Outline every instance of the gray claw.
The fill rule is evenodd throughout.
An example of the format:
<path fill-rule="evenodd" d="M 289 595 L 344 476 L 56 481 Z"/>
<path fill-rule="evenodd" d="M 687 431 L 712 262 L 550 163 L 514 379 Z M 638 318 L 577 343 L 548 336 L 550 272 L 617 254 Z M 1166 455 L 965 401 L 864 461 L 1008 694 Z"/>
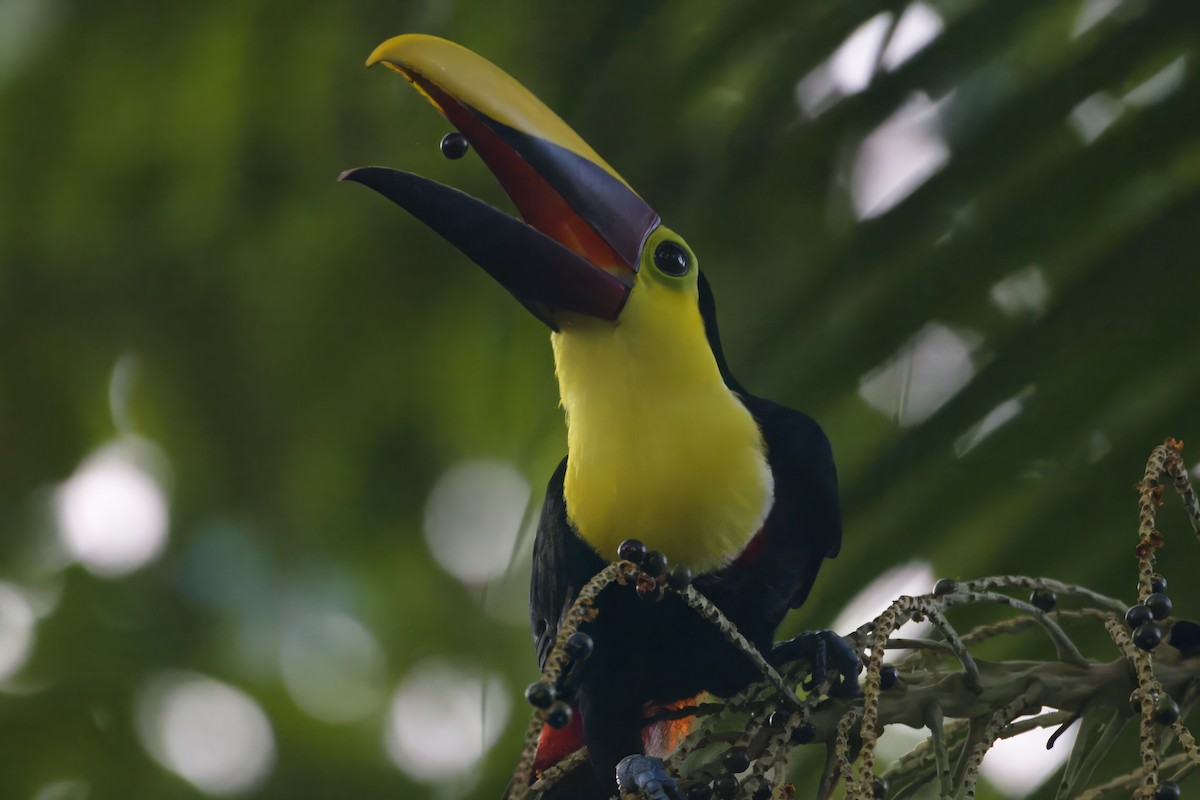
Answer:
<path fill-rule="evenodd" d="M 643 755 L 631 755 L 622 759 L 618 764 L 616 770 L 617 784 L 622 794 L 639 791 L 652 800 L 685 800 L 674 779 L 664 771 L 662 759 Z"/>

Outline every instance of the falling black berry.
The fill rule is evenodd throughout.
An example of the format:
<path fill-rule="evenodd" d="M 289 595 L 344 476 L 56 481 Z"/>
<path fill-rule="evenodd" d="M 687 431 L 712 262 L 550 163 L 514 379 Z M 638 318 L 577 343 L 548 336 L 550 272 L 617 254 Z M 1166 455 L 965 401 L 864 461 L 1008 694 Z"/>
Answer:
<path fill-rule="evenodd" d="M 791 741 L 798 745 L 803 745 L 811 743 L 816 740 L 817 730 L 811 723 L 805 722 L 795 728 L 792 733 L 791 737 Z"/>
<path fill-rule="evenodd" d="M 1152 651 L 1159 643 L 1163 636 L 1161 628 L 1153 622 L 1145 622 L 1138 627 L 1133 633 L 1132 640 L 1137 647 L 1145 651 Z"/>
<path fill-rule="evenodd" d="M 548 708 L 554 700 L 555 694 L 553 687 L 541 681 L 537 681 L 529 685 L 526 690 L 525 695 L 526 700 L 532 705 L 537 708 Z"/>
<path fill-rule="evenodd" d="M 1043 588 L 1038 588 L 1033 591 L 1030 597 L 1030 604 L 1042 611 L 1048 612 L 1053 610 L 1057 603 L 1057 595 L 1053 591 Z"/>
<path fill-rule="evenodd" d="M 880 688 L 885 691 L 891 689 L 898 683 L 899 677 L 898 669 L 893 665 L 884 665 L 880 671 Z"/>
<path fill-rule="evenodd" d="M 741 747 L 734 747 L 724 754 L 722 758 L 722 762 L 727 769 L 732 773 L 739 773 L 743 772 L 749 768 L 751 762 L 745 748 Z"/>
<path fill-rule="evenodd" d="M 681 564 L 676 564 L 668 572 L 666 578 L 668 586 L 677 591 L 684 591 L 691 582 L 693 577 L 692 570 L 686 566 Z"/>
<path fill-rule="evenodd" d="M 958 585 L 956 580 L 946 578 L 938 580 L 934 587 L 933 592 L 934 596 L 940 596 L 953 593 L 958 590 Z"/>
<path fill-rule="evenodd" d="M 626 539 L 619 545 L 617 554 L 619 559 L 632 562 L 636 564 L 641 563 L 647 552 L 647 548 L 640 540 L 634 539 Z"/>
<path fill-rule="evenodd" d="M 577 631 L 568 638 L 565 645 L 567 655 L 578 661 L 585 660 L 593 653 L 594 645 L 592 638 L 588 634 Z"/>
<path fill-rule="evenodd" d="M 571 721 L 572 715 L 572 711 L 570 707 L 567 703 L 560 701 L 555 701 L 549 709 L 547 716 L 546 721 L 552 728 L 561 729 L 567 726 Z"/>
<path fill-rule="evenodd" d="M 1176 722 L 1180 717 L 1181 711 L 1179 706 L 1173 699 L 1168 696 L 1164 695 L 1159 700 L 1155 707 L 1154 718 L 1160 725 L 1169 726 Z"/>
<path fill-rule="evenodd" d="M 656 577 L 664 573 L 669 565 L 669 561 L 666 555 L 659 551 L 648 551 L 645 555 L 642 565 L 644 572 L 652 577 Z"/>
<path fill-rule="evenodd" d="M 1159 620 L 1167 619 L 1171 614 L 1173 610 L 1173 603 L 1167 595 L 1162 593 L 1153 593 L 1146 598 L 1144 604 L 1150 611 L 1154 619 Z"/>
<path fill-rule="evenodd" d="M 1152 593 L 1165 593 L 1167 588 L 1167 581 L 1163 576 L 1156 574 L 1151 579 L 1150 585 Z"/>
<path fill-rule="evenodd" d="M 1181 796 L 1181 790 L 1179 786 L 1172 782 L 1166 782 L 1159 784 L 1154 795 L 1154 800 L 1178 800 Z"/>
<path fill-rule="evenodd" d="M 710 800 L 713 795 L 713 790 L 711 786 L 706 783 L 704 784 L 698 784 L 691 787 L 687 790 L 687 800 Z"/>
<path fill-rule="evenodd" d="M 889 791 L 889 786 L 886 780 L 882 778 L 876 778 L 872 784 L 872 791 L 873 797 L 877 800 L 885 800 Z"/>
<path fill-rule="evenodd" d="M 1139 604 L 1131 607 L 1127 610 L 1125 617 L 1126 625 L 1131 629 L 1136 629 L 1153 618 L 1153 614 L 1147 606 Z"/>
<path fill-rule="evenodd" d="M 715 796 L 724 800 L 735 797 L 739 786 L 738 779 L 733 775 L 728 774 L 717 777 L 712 784 Z"/>
<path fill-rule="evenodd" d="M 446 134 L 442 139 L 440 143 L 440 148 L 443 155 L 446 159 L 456 160 L 462 158 L 468 151 L 470 146 L 466 137 L 461 133 L 457 131 L 453 131 Z"/>

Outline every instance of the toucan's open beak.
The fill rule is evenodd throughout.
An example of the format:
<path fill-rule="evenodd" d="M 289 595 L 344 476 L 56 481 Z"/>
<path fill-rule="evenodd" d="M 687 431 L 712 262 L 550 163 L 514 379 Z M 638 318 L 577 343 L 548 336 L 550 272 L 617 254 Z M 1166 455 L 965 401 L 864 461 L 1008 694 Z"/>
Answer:
<path fill-rule="evenodd" d="M 632 287 L 644 241 L 659 222 L 657 213 L 565 123 L 518 82 L 485 59 L 449 41 L 426 35 L 403 35 L 384 42 L 368 57 L 367 66 L 380 63 L 402 74 L 467 138 L 500 182 L 526 222 L 522 222 L 459 191 L 409 173 L 376 166 L 346 171 L 340 178 L 369 186 L 413 214 L 486 270 L 547 325 L 559 328 L 558 311 L 580 313 L 615 321 Z"/>

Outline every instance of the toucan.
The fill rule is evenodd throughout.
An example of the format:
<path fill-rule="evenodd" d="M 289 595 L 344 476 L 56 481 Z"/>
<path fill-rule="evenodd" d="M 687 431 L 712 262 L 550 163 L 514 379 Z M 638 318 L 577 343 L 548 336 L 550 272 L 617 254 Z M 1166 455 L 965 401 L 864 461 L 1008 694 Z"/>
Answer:
<path fill-rule="evenodd" d="M 858 654 L 830 631 L 809 631 L 779 646 L 773 635 L 787 611 L 804 603 L 822 563 L 839 552 L 841 531 L 836 471 L 829 440 L 811 417 L 751 394 L 733 377 L 721 349 L 713 295 L 693 250 L 626 181 L 564 122 L 522 85 L 488 60 L 457 44 L 429 35 L 401 35 L 379 45 L 366 61 L 398 72 L 446 117 L 495 175 L 524 220 L 516 219 L 462 192 L 407 172 L 378 167 L 348 170 L 340 178 L 368 186 L 408 211 L 482 267 L 549 328 L 567 430 L 567 453 L 550 479 L 534 543 L 529 617 L 539 665 L 543 667 L 556 640 L 561 618 L 584 584 L 617 557 L 622 542 L 636 540 L 695 577 L 691 585 L 715 604 L 764 655 L 810 656 L 814 674 L 829 669 L 853 680 Z M 638 789 L 663 800 L 684 796 L 661 762 L 687 726 L 687 721 L 646 723 L 658 708 L 686 705 L 704 693 L 731 696 L 759 676 L 749 660 L 672 592 L 653 602 L 615 587 L 597 600 L 597 616 L 581 628 L 591 639 L 590 656 L 572 670 L 568 699 L 574 712 L 568 725 L 543 730 L 536 766 L 540 770 L 586 743 L 593 770 L 591 797 Z"/>

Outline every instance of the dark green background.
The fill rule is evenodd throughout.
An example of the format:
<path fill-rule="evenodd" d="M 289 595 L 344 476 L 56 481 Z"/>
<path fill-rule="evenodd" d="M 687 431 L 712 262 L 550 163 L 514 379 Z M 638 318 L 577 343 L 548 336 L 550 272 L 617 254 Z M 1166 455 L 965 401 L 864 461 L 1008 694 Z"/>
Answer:
<path fill-rule="evenodd" d="M 942 575 L 1043 574 L 1132 597 L 1135 492 L 1146 452 L 1169 434 L 1200 444 L 1196 245 L 1200 222 L 1200 3 L 1129 1 L 1079 36 L 1071 35 L 1084 4 L 1054 0 L 931 0 L 946 28 L 926 50 L 813 120 L 798 112 L 794 86 L 866 19 L 904 3 L 851 0 L 709 4 L 678 2 L 371 2 L 6 0 L 0 16 L 0 580 L 60 598 L 38 625 L 32 661 L 0 697 L 0 796 L 27 799 L 53 780 L 78 780 L 96 798 L 198 798 L 198 792 L 146 756 L 135 734 L 134 702 L 146 680 L 168 669 L 195 670 L 247 691 L 269 715 L 280 754 L 257 798 L 442 797 L 389 765 L 381 742 L 385 708 L 349 726 L 321 723 L 299 711 L 280 681 L 273 640 L 290 604 L 337 607 L 359 618 L 383 646 L 387 690 L 431 655 L 487 666 L 505 678 L 515 711 L 473 794 L 497 798 L 515 758 L 525 714 L 518 692 L 535 675 L 526 630 L 483 613 L 478 595 L 433 564 L 421 533 L 424 501 L 439 473 L 466 457 L 513 462 L 539 491 L 565 445 L 545 330 L 454 250 L 377 197 L 333 180 L 346 167 L 378 162 L 414 170 L 503 205 L 501 192 L 476 157 L 448 163 L 436 151 L 446 123 L 395 75 L 361 69 L 373 46 L 398 32 L 423 31 L 455 39 L 505 67 L 570 122 L 694 247 L 717 292 L 729 361 L 751 390 L 812 413 L 830 434 L 842 473 L 846 543 L 788 629 L 828 624 L 849 595 L 887 567 L 920 556 Z M 119 434 L 108 403 L 110 376 L 122 356 L 136 363 L 127 430 L 154 441 L 170 460 L 171 539 L 161 560 L 127 577 L 107 581 L 76 566 L 49 571 L 37 555 L 54 533 L 48 498 L 87 455 Z M 951 153 L 945 167 L 886 215 L 857 221 L 846 186 L 858 143 L 918 92 L 940 99 L 938 125 Z M 925 422 L 904 426 L 862 401 L 859 382 L 932 321 L 977 336 L 973 379 Z M 1197 609 L 1196 552 L 1181 513 L 1169 511 L 1165 568 L 1178 608 Z M 992 285 L 1035 264 L 1050 290 L 1042 312 L 1006 315 L 989 299 Z M 1023 412 L 961 458 L 955 441 L 1001 402 L 1020 395 Z M 1067 118 L 1087 98 L 1119 112 L 1113 124 L 1086 145 Z M 1139 105 L 1126 94 L 1183 56 L 1180 84 L 1161 101 Z"/>

